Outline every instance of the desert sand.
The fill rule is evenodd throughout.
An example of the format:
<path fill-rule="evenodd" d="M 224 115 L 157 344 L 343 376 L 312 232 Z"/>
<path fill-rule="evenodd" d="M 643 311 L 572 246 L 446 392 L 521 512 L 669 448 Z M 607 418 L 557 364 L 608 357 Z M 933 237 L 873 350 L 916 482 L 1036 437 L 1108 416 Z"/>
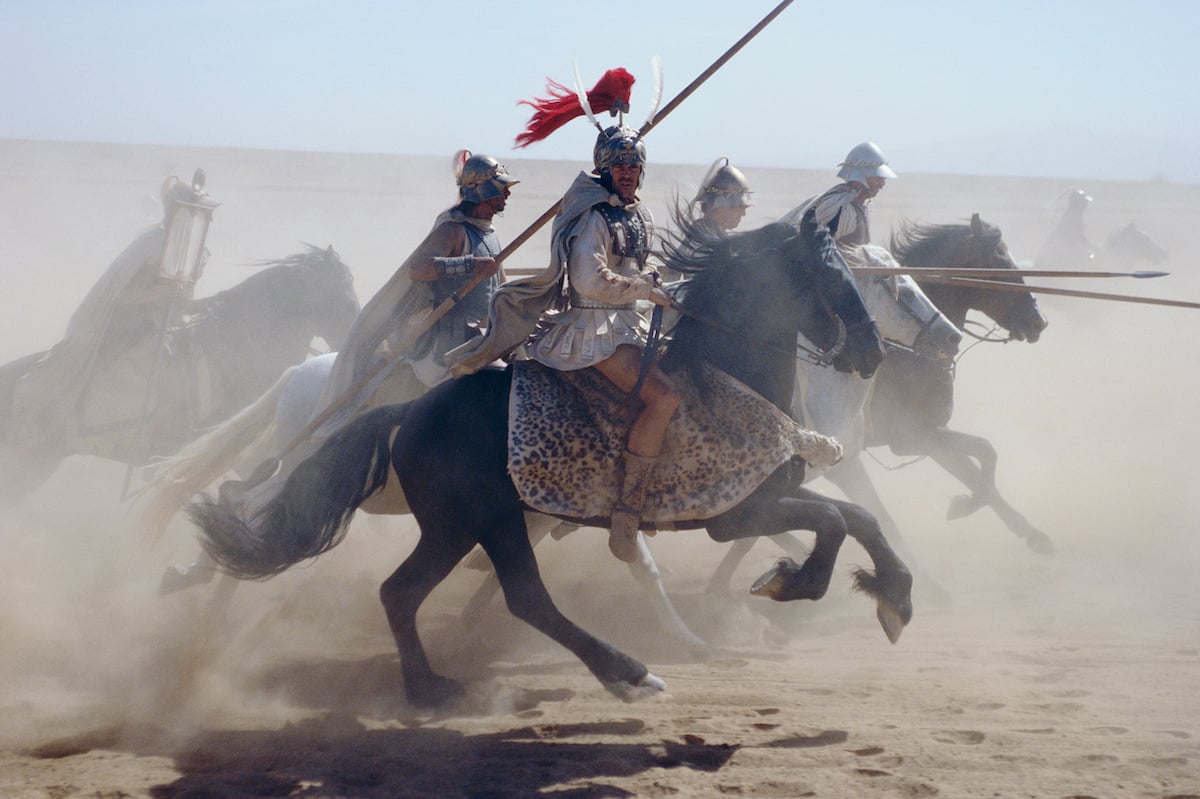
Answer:
<path fill-rule="evenodd" d="M 1039 301 L 1051 324 L 1038 344 L 976 345 L 959 361 L 954 427 L 987 436 L 999 451 L 999 488 L 1058 548 L 1053 557 L 1030 552 L 989 510 L 948 522 L 945 509 L 962 487 L 929 460 L 912 464 L 878 449 L 867 465 L 902 531 L 904 551 L 917 573 L 914 620 L 896 645 L 888 644 L 868 599 L 851 592 L 849 572 L 866 554 L 847 541 L 828 597 L 816 603 L 778 604 L 748 596 L 748 585 L 779 553 L 766 542 L 755 547 L 726 596 L 703 591 L 724 550 L 701 533 L 662 533 L 650 542 L 680 613 L 712 645 L 709 657 L 693 658 L 667 644 L 634 580 L 607 552 L 604 532 L 588 529 L 539 547 L 538 557 L 551 593 L 569 617 L 647 663 L 669 686 L 663 695 L 631 705 L 612 697 L 565 651 L 512 618 L 499 601 L 468 625 L 458 614 L 481 577 L 462 569 L 437 590 L 422 611 L 421 626 L 436 667 L 470 682 L 470 700 L 452 713 L 428 713 L 404 704 L 398 662 L 375 591 L 416 540 L 411 518 L 359 518 L 338 550 L 265 583 L 217 584 L 166 597 L 156 595 L 162 569 L 196 554 L 190 527 L 181 517 L 155 542 L 118 498 L 124 467 L 96 459 L 73 457 L 39 491 L 0 513 L 0 798 L 88 797 L 574 797 L 1200 797 L 1200 570 L 1196 351 L 1200 311 L 1047 296 Z M 217 209 L 209 239 L 212 258 L 197 293 L 210 294 L 242 280 L 256 261 L 331 243 L 354 271 L 361 300 L 369 299 L 455 196 L 448 157 L 377 156 L 4 141 L 0 143 L 0 363 L 52 345 L 88 288 L 125 244 L 159 215 L 157 192 L 163 177 L 204 167 Z M 1096 198 L 1086 220 L 1094 240 L 1133 220 L 1168 250 L 1171 276 L 1154 281 L 1090 280 L 1085 288 L 1200 301 L 1197 234 L 1200 185 L 908 174 L 902 173 L 873 203 L 873 237 L 882 242 L 899 221 L 962 222 L 975 212 L 1000 227 L 1018 260 L 1032 260 L 1068 190 L 1083 186 Z M 521 182 L 497 228 L 507 242 L 551 204 L 584 163 L 504 159 Z M 745 226 L 765 223 L 834 182 L 833 170 L 746 170 L 757 194 Z M 658 165 L 654 151 L 643 194 L 661 221 L 675 193 L 689 194 L 708 165 Z M 509 264 L 536 268 L 545 262 L 545 231 Z"/>

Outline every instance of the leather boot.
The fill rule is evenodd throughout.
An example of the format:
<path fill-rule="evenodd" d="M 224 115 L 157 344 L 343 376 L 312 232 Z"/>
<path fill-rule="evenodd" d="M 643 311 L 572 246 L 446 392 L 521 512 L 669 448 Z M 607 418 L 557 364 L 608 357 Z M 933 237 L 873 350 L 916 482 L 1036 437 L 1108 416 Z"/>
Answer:
<path fill-rule="evenodd" d="M 639 456 L 627 451 L 624 453 L 622 486 L 620 498 L 612 513 L 609 542 L 609 548 L 613 555 L 623 562 L 632 563 L 638 559 L 637 539 L 640 519 L 649 478 L 657 461 L 656 457 Z"/>

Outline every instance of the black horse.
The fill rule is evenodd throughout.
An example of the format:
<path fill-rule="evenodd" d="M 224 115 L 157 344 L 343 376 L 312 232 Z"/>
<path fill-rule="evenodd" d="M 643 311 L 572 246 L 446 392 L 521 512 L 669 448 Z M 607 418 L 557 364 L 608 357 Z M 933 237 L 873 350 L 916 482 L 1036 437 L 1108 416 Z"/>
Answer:
<path fill-rule="evenodd" d="M 1009 505 L 998 492 L 995 481 L 997 454 L 988 439 L 948 428 L 953 409 L 954 364 L 902 352 L 890 353 L 878 372 L 869 410 L 871 426 L 867 446 L 887 445 L 897 456 L 927 455 L 970 489 L 973 494 L 954 499 L 947 517 L 958 518 L 990 505 L 1007 526 L 1035 551 L 1045 553 L 1054 551 L 1049 538 Z M 898 262 L 911 267 L 967 267 L 1017 269 L 998 228 L 974 215 L 968 224 L 905 226 L 892 237 L 891 249 Z M 1003 291 L 964 285 L 954 285 L 918 280 L 926 294 L 950 321 L 963 330 L 968 312 L 976 309 L 996 322 L 1014 340 L 1035 343 L 1048 325 L 1032 293 Z M 885 514 L 870 497 L 875 490 L 859 481 L 844 482 L 848 476 L 839 468 L 838 485 L 851 496 L 872 508 L 892 531 Z M 1001 282 L 1023 283 L 1016 275 Z"/>
<path fill-rule="evenodd" d="M 478 542 L 494 565 L 511 612 L 576 654 L 611 693 L 630 701 L 660 691 L 664 685 L 644 665 L 571 623 L 557 610 L 540 577 L 525 523 L 525 507 L 505 468 L 510 369 L 484 371 L 443 384 L 415 402 L 370 411 L 338 432 L 293 472 L 279 493 L 248 521 L 233 502 L 204 498 L 187 509 L 201 529 L 204 548 L 226 571 L 243 578 L 266 578 L 338 544 L 355 509 L 398 485 L 421 530 L 415 550 L 383 584 L 380 593 L 400 656 L 406 694 L 411 704 L 434 705 L 459 695 L 461 685 L 432 671 L 417 632 L 416 613 L 427 596 Z M 836 340 L 841 319 L 864 320 L 865 308 L 827 230 L 817 228 L 810 215 L 800 230 L 777 223 L 698 248 L 687 264 L 695 274 L 681 303 L 684 311 L 663 362 L 672 375 L 696 374 L 703 360 L 744 380 L 783 408 L 790 407 L 797 331 L 824 348 Z M 756 583 L 756 592 L 777 600 L 821 597 L 827 588 L 837 552 L 847 533 L 861 542 L 873 558 L 876 574 L 857 573 L 858 586 L 876 599 L 878 616 L 892 640 L 911 618 L 911 576 L 884 539 L 874 518 L 857 506 L 821 497 L 799 486 L 804 464 L 794 461 L 782 467 L 731 512 L 689 526 L 707 528 L 718 541 L 812 528 L 818 544 L 803 566 L 785 560 Z M 883 350 L 873 324 L 848 325 L 843 365 L 869 374 L 877 366 Z M 606 517 L 572 520 L 590 526 L 608 526 Z"/>
<path fill-rule="evenodd" d="M 9 409 L 12 393 L 19 380 L 34 373 L 45 353 L 36 353 L 0 367 L 0 472 L 6 476 L 0 483 L 0 494 L 19 498 L 47 480 L 62 459 L 75 454 L 92 455 L 131 465 L 143 465 L 153 456 L 173 453 L 211 426 L 230 417 L 269 388 L 286 368 L 304 361 L 312 352 L 313 339 L 319 337 L 334 349 L 341 345 L 360 309 L 351 274 L 334 249 L 309 246 L 306 251 L 260 264 L 266 267 L 230 289 L 189 302 L 183 310 L 184 324 L 168 332 L 162 341 L 146 338 L 118 361 L 98 361 L 81 380 L 82 390 L 72 398 L 45 397 L 45 404 L 55 406 L 62 417 L 38 417 L 44 429 L 18 429 Z"/>

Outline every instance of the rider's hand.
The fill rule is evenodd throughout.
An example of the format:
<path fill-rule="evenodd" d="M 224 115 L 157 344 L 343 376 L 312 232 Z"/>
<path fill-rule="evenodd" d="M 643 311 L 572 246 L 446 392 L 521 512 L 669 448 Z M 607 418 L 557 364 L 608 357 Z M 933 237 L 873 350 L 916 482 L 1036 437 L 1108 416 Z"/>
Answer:
<path fill-rule="evenodd" d="M 472 270 L 474 275 L 483 278 L 489 278 L 494 275 L 499 271 L 499 265 L 495 258 L 484 256 L 472 256 Z"/>
<path fill-rule="evenodd" d="M 659 287 L 656 287 L 652 289 L 648 298 L 651 303 L 665 308 L 669 308 L 673 301 L 669 294 Z"/>

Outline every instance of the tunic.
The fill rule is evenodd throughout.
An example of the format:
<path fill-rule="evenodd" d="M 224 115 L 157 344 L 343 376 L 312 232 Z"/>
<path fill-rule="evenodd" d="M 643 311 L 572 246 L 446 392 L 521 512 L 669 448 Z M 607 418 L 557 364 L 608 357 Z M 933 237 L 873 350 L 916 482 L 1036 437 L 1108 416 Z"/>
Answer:
<path fill-rule="evenodd" d="M 612 356 L 620 344 L 629 344 L 641 348 L 645 347 L 649 328 L 645 316 L 637 310 L 636 301 L 648 299 L 655 284 L 654 273 L 645 270 L 650 234 L 649 213 L 638 205 L 616 206 L 606 203 L 594 206 L 584 215 L 582 226 L 570 245 L 567 262 L 568 307 L 564 310 L 550 313 L 543 317 L 527 345 L 530 357 L 552 368 L 566 370 L 585 368 Z"/>

